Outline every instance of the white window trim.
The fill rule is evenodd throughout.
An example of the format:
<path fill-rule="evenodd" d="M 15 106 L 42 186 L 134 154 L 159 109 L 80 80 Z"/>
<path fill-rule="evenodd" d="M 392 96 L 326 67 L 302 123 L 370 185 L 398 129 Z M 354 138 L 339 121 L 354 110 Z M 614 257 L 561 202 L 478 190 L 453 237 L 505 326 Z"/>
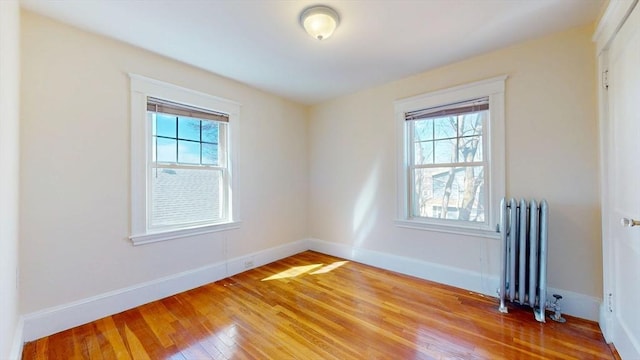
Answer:
<path fill-rule="evenodd" d="M 131 232 L 129 238 L 134 245 L 139 245 L 169 240 L 240 228 L 238 203 L 237 152 L 235 146 L 238 142 L 237 136 L 239 127 L 241 105 L 235 102 L 135 74 L 129 74 L 130 79 L 131 105 Z M 229 142 L 227 150 L 229 159 L 228 170 L 229 175 L 228 190 L 230 203 L 229 214 L 229 221 L 218 224 L 212 224 L 174 229 L 150 230 L 148 224 L 147 208 L 148 160 L 151 149 L 150 136 L 150 126 L 146 116 L 147 100 L 148 96 L 164 99 L 217 111 L 228 114 L 229 118 L 228 130 Z"/>
<path fill-rule="evenodd" d="M 504 99 L 506 75 L 496 77 L 399 100 L 394 102 L 396 119 L 397 143 L 397 218 L 395 222 L 396 226 L 400 227 L 465 235 L 498 239 L 499 235 L 496 231 L 496 227 L 499 220 L 499 202 L 505 193 L 505 110 Z M 409 207 L 410 203 L 409 196 L 409 175 L 407 170 L 409 165 L 410 153 L 407 145 L 408 135 L 405 117 L 406 112 L 433 107 L 445 104 L 489 96 L 489 103 L 490 119 L 486 126 L 487 143 L 485 155 L 489 158 L 487 175 L 489 187 L 487 200 L 489 204 L 487 225 L 483 224 L 474 225 L 470 223 L 456 224 L 450 221 L 444 221 L 437 219 L 416 219 L 410 217 Z"/>

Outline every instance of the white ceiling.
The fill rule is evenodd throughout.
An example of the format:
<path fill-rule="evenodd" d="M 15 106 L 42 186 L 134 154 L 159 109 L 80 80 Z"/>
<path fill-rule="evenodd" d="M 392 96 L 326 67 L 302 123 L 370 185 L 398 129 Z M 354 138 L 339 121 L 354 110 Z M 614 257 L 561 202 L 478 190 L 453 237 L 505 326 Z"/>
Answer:
<path fill-rule="evenodd" d="M 519 42 L 588 23 L 596 19 L 604 0 L 326 0 L 321 3 L 333 7 L 341 15 L 341 24 L 331 38 L 319 42 L 306 34 L 297 20 L 303 9 L 319 2 L 303 0 L 21 0 L 24 8 L 81 28 L 123 41 L 305 104 L 312 104 L 401 78 Z"/>

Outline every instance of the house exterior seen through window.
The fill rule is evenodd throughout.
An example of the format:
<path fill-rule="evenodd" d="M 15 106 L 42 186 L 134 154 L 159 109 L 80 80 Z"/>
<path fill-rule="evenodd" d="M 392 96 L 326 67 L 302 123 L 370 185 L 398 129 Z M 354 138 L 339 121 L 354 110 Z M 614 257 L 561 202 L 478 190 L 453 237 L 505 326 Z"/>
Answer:
<path fill-rule="evenodd" d="M 486 198 L 485 183 L 486 163 L 483 154 L 483 124 L 488 120 L 488 98 L 482 98 L 451 106 L 445 111 L 434 109 L 425 114 L 417 115 L 415 119 L 407 120 L 407 124 L 412 141 L 410 172 L 411 196 L 411 217 L 417 217 L 459 220 L 484 223 Z"/>
<path fill-rule="evenodd" d="M 399 226 L 494 237 L 498 216 L 498 203 L 504 192 L 504 83 L 506 76 L 421 95 L 411 98 L 396 101 L 395 105 L 400 139 L 398 155 L 398 218 L 396 222 Z"/>
<path fill-rule="evenodd" d="M 135 245 L 205 234 L 239 227 L 237 201 L 237 186 L 235 149 L 240 107 L 238 103 L 130 73 L 131 83 L 131 233 L 130 238 Z"/>
<path fill-rule="evenodd" d="M 226 122 L 156 112 L 151 105 L 147 115 L 152 127 L 152 143 L 149 196 L 151 201 L 150 224 L 151 228 L 220 222 L 226 219 L 225 203 L 227 197 L 225 193 L 227 154 L 225 147 L 226 141 Z"/>

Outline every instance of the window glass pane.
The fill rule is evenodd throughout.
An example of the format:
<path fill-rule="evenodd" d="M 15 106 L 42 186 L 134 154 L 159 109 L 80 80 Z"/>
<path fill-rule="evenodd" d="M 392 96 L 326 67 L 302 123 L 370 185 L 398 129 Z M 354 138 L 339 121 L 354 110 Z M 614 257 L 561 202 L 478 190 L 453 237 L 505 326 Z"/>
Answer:
<path fill-rule="evenodd" d="M 414 144 L 414 163 L 417 165 L 434 164 L 433 151 L 434 141 L 426 141 L 424 142 L 419 142 Z"/>
<path fill-rule="evenodd" d="M 483 161 L 482 144 L 482 136 L 471 136 L 469 137 L 463 137 L 459 139 L 459 158 L 460 162 L 474 162 Z"/>
<path fill-rule="evenodd" d="M 219 165 L 218 154 L 218 144 L 212 144 L 202 143 L 202 165 Z"/>
<path fill-rule="evenodd" d="M 461 220 L 475 222 L 485 222 L 485 208 L 484 203 L 485 191 L 484 172 L 482 166 L 465 167 L 414 169 L 413 176 L 413 201 L 412 216 L 418 217 Z"/>
<path fill-rule="evenodd" d="M 157 154 L 157 162 L 176 163 L 176 148 L 177 144 L 175 139 L 170 139 L 162 138 L 154 138 L 154 149 L 157 145 L 157 149 L 154 150 L 154 154 Z"/>
<path fill-rule="evenodd" d="M 170 137 L 176 138 L 176 117 L 174 116 L 158 113 L 156 115 L 156 126 L 155 128 L 157 133 L 155 135 L 159 136 Z"/>
<path fill-rule="evenodd" d="M 151 121 L 152 131 L 152 135 L 154 136 L 158 135 L 156 133 L 157 130 L 156 129 L 157 124 L 156 123 L 156 113 L 152 112 L 147 112 L 147 119 L 150 119 Z"/>
<path fill-rule="evenodd" d="M 186 117 L 178 117 L 178 137 L 181 139 L 200 141 L 200 120 Z"/>
<path fill-rule="evenodd" d="M 417 120 L 413 121 L 414 129 L 414 141 L 418 141 L 433 140 L 433 122 L 430 118 L 426 120 Z"/>
<path fill-rule="evenodd" d="M 154 136 L 152 139 L 153 144 L 152 147 L 152 162 L 156 162 L 157 160 L 157 152 L 156 139 Z"/>
<path fill-rule="evenodd" d="M 481 112 L 468 114 L 460 116 L 461 128 L 461 136 L 482 135 L 482 127 L 484 118 L 488 112 L 486 110 Z"/>
<path fill-rule="evenodd" d="M 434 138 L 437 139 L 451 138 L 457 136 L 457 117 L 455 116 L 446 117 L 434 119 L 430 120 L 434 122 Z"/>
<path fill-rule="evenodd" d="M 179 140 L 178 143 L 178 163 L 187 164 L 200 164 L 200 144 L 199 142 Z"/>
<path fill-rule="evenodd" d="M 439 140 L 434 142 L 435 159 L 435 163 L 439 164 L 456 162 L 456 139 Z"/>
<path fill-rule="evenodd" d="M 152 173 L 152 195 L 151 226 L 163 226 L 215 221 L 222 219 L 223 215 L 222 208 L 223 195 L 221 195 L 222 171 L 205 169 L 171 169 L 153 168 Z"/>
<path fill-rule="evenodd" d="M 213 121 L 209 121 L 203 120 L 202 123 L 202 142 L 217 143 L 219 142 L 219 123 Z"/>

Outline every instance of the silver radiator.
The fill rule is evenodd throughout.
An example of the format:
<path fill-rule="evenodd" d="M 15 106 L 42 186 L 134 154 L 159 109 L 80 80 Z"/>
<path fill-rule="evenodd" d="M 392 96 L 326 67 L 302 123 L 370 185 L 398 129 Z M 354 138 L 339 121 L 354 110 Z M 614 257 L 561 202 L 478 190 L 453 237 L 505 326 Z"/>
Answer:
<path fill-rule="evenodd" d="M 513 198 L 509 199 L 503 198 L 501 202 L 500 221 L 500 227 L 502 256 L 499 291 L 500 303 L 499 312 L 508 313 L 506 301 L 527 305 L 533 308 L 536 320 L 540 322 L 545 322 L 545 311 L 547 303 L 547 254 L 548 232 L 548 204 L 544 199 L 538 204 L 534 199 L 528 203 L 524 200 L 517 201 Z"/>

